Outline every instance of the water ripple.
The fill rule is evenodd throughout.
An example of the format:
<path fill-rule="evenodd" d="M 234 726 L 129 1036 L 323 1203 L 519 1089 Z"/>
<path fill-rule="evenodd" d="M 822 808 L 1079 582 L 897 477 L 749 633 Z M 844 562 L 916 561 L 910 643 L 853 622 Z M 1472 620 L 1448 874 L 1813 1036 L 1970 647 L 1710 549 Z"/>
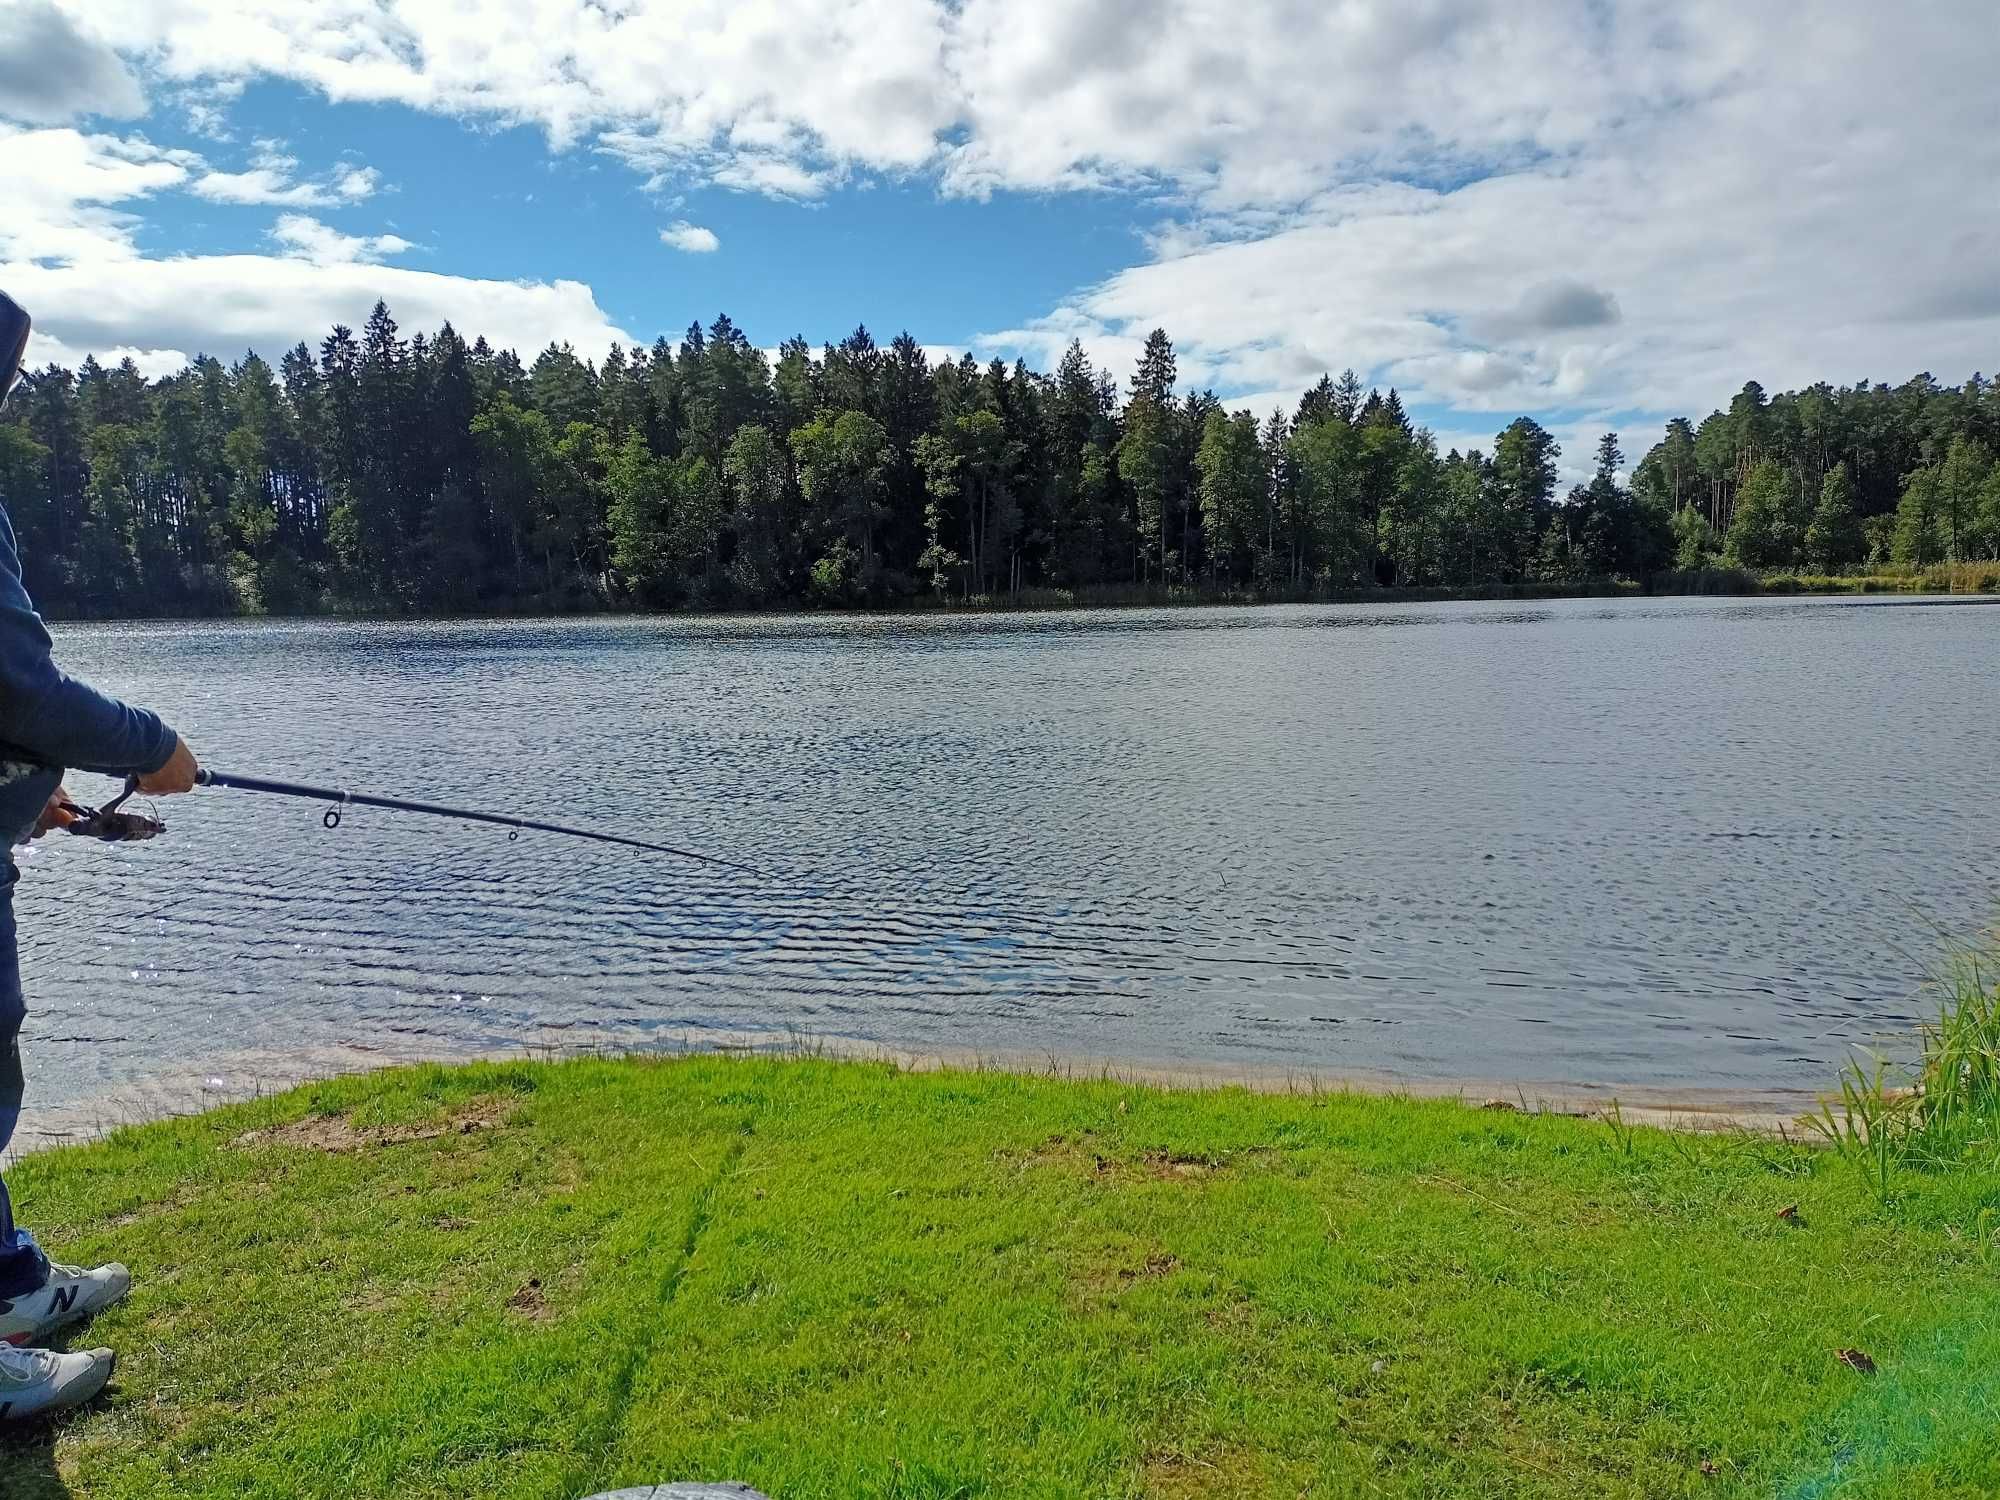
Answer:
<path fill-rule="evenodd" d="M 2000 764 L 1999 609 L 1686 601 L 1142 612 L 1048 616 L 82 626 L 59 632 L 73 669 L 167 712 L 216 766 L 572 820 L 705 850 L 755 866 L 754 877 L 598 846 L 355 809 L 330 833 L 313 807 L 222 791 L 166 803 L 167 840 L 126 849 L 67 842 L 34 850 L 20 896 L 33 1086 L 41 1102 L 77 1101 L 218 1056 L 494 1047 L 536 1038 L 818 1031 L 912 1047 L 964 1048 L 1618 1085 L 1706 1083 L 1772 1091 L 1820 1084 L 1848 1046 L 1907 1032 L 1935 924 L 1962 932 L 1988 919 L 2000 894 L 1985 812 Z"/>

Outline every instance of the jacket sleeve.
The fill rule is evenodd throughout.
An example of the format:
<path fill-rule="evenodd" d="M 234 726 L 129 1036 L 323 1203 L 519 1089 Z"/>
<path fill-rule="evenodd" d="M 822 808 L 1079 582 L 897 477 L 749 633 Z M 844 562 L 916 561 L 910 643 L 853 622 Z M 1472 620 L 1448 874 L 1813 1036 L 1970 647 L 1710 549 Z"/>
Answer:
<path fill-rule="evenodd" d="M 156 714 L 125 705 L 62 672 L 52 660 L 52 642 L 22 583 L 16 540 L 5 510 L 0 508 L 0 739 L 55 766 L 121 776 L 156 771 L 172 757 L 178 737 Z"/>

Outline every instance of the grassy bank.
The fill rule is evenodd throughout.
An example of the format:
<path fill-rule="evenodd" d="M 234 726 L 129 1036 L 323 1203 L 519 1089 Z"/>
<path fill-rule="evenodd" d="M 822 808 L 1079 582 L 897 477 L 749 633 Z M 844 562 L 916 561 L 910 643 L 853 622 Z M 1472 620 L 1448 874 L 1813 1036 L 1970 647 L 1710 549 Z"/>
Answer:
<path fill-rule="evenodd" d="M 134 1298 L 88 1333 L 124 1351 L 114 1396 L 71 1421 L 0 1445 L 0 1491 L 12 1497 L 261 1496 L 570 1496 L 663 1477 L 743 1478 L 781 1497 L 1405 1495 L 1988 1495 L 2000 1490 L 2000 1320 L 1991 1175 L 1910 1175 L 1886 1201 L 1834 1153 L 1759 1139 L 1693 1137 L 1443 1102 L 1163 1091 L 997 1074 L 905 1073 L 861 1062 L 697 1059 L 415 1069 L 358 1077 L 25 1160 L 13 1181 L 33 1221 L 66 1258 L 126 1257 L 140 1278 Z"/>
<path fill-rule="evenodd" d="M 1761 595 L 1838 594 L 1992 595 L 2000 592 L 2000 561 L 1948 564 L 1891 572 L 1847 574 L 1758 573 L 1722 566 L 1674 571 L 1655 575 L 1647 591 L 1656 595 Z"/>
<path fill-rule="evenodd" d="M 1400 587 L 1284 590 L 1223 589 L 1199 583 L 1026 589 L 1017 594 L 963 599 L 917 599 L 900 607 L 951 612 L 987 612 L 1228 605 L 1311 604 L 1409 605 L 1451 602 L 1551 602 L 1565 599 L 1735 595 L 2000 594 L 2000 561 L 1937 565 L 1927 569 L 1859 574 L 1765 574 L 1725 566 L 1661 572 L 1643 584 L 1619 577 L 1554 581 L 1495 582 L 1461 587 Z"/>

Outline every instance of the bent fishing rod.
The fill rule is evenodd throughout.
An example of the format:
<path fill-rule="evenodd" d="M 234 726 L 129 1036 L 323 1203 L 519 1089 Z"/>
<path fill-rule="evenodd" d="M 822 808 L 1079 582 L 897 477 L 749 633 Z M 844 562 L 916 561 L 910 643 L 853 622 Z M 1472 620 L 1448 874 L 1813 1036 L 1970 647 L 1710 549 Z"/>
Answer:
<path fill-rule="evenodd" d="M 524 829 L 636 848 L 751 874 L 760 873 L 740 863 L 686 849 L 577 826 L 444 805 L 233 774 L 205 769 L 196 772 L 197 786 L 233 789 L 329 803 L 321 819 L 326 828 L 337 829 L 348 806 L 364 806 L 506 827 L 511 841 Z M 99 809 L 70 804 L 73 820 L 66 826 L 69 832 L 111 841 L 129 841 L 150 838 L 165 831 L 164 823 L 120 808 L 137 791 L 137 778 L 131 778 L 119 796 Z"/>

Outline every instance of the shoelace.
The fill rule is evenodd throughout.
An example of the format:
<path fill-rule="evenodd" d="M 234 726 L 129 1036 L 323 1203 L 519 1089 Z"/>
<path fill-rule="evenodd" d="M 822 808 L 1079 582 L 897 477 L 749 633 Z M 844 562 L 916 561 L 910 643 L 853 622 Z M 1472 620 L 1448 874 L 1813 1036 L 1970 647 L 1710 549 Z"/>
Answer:
<path fill-rule="evenodd" d="M 54 1373 L 56 1358 L 50 1351 L 36 1349 L 26 1350 L 0 1344 L 0 1389 L 33 1385 L 49 1378 Z"/>

